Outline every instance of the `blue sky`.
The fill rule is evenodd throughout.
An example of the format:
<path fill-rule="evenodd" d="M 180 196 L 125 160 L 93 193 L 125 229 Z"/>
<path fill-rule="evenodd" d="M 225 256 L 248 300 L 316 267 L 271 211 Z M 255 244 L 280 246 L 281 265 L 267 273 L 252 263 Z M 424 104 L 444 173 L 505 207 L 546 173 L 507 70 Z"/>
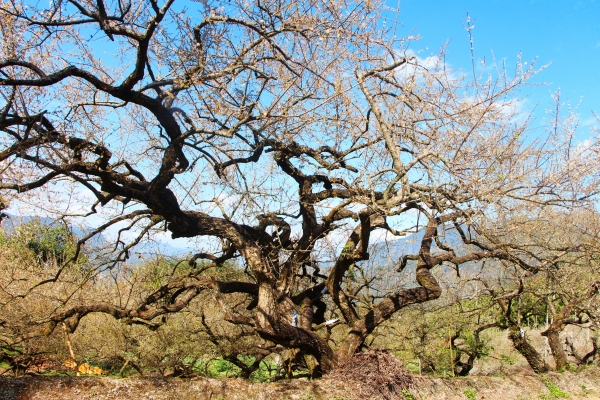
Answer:
<path fill-rule="evenodd" d="M 536 115 L 540 116 L 543 111 L 551 106 L 550 92 L 561 89 L 561 99 L 575 105 L 583 98 L 577 110 L 583 122 L 590 119 L 592 109 L 600 114 L 600 0 L 573 1 L 569 0 L 533 0 L 529 1 L 507 0 L 462 0 L 458 1 L 430 0 L 400 0 L 400 12 L 397 17 L 400 24 L 397 28 L 397 36 L 406 36 L 413 31 L 422 38 L 410 45 L 422 58 L 437 53 L 442 45 L 449 41 L 446 60 L 452 67 L 471 70 L 471 60 L 469 38 L 463 26 L 468 12 L 475 27 L 473 31 L 475 58 L 479 62 L 485 57 L 488 66 L 492 60 L 492 51 L 497 61 L 504 60 L 512 72 L 520 53 L 523 61 L 530 61 L 537 57 L 536 66 L 552 63 L 533 80 L 537 83 L 545 82 L 550 85 L 528 89 L 528 106 L 533 107 L 538 103 Z M 396 8 L 399 0 L 388 0 L 388 7 Z M 392 11 L 388 23 L 393 23 L 396 17 Z"/>

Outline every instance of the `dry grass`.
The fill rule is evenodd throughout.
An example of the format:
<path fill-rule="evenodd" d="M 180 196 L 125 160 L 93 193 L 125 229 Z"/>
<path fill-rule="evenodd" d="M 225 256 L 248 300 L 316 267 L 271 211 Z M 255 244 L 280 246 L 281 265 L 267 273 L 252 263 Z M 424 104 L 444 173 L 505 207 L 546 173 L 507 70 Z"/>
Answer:
<path fill-rule="evenodd" d="M 360 399 L 372 398 L 395 399 L 402 395 L 403 391 L 408 391 L 414 388 L 414 377 L 404 369 L 398 359 L 385 350 L 381 349 L 373 349 L 366 352 L 358 353 L 339 368 L 327 376 L 330 381 L 351 382 L 352 390 L 351 398 Z"/>
<path fill-rule="evenodd" d="M 357 398 L 378 400 L 385 399 L 404 399 L 401 393 L 385 397 L 373 387 L 372 396 L 362 397 L 351 380 L 341 381 L 332 375 L 324 379 L 312 381 L 298 380 L 264 384 L 235 379 L 211 379 L 205 378 L 183 379 L 126 379 L 79 377 L 42 377 L 0 378 L 0 399 L 5 400 L 89 400 L 129 399 L 146 400 L 291 400 L 349 400 Z M 426 400 L 463 400 L 468 398 L 466 392 L 471 393 L 476 399 L 497 400 L 524 400 L 555 399 L 544 382 L 548 378 L 563 391 L 569 394 L 569 400 L 589 400 L 600 399 L 600 369 L 594 368 L 578 373 L 549 374 L 543 377 L 524 375 L 497 377 L 480 376 L 464 378 L 447 378 L 416 377 L 409 391 L 413 399 Z"/>

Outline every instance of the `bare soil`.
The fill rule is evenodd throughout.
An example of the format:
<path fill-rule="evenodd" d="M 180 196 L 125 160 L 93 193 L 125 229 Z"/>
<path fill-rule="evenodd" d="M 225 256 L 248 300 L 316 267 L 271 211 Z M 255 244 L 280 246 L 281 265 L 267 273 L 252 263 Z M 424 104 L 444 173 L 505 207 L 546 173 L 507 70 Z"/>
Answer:
<path fill-rule="evenodd" d="M 111 377 L 55 377 L 30 376 L 15 378 L 0 378 L 0 400 L 23 400 L 27 399 L 44 400 L 56 399 L 73 400 L 92 399 L 96 400 L 115 399 L 158 400 L 225 399 L 229 400 L 248 399 L 347 400 L 357 399 L 366 400 L 360 393 L 364 383 L 333 377 L 310 381 L 306 380 L 297 380 L 274 383 L 256 383 L 238 379 L 219 379 L 199 378 L 187 379 L 137 378 L 119 379 Z M 415 399 L 465 399 L 472 398 L 492 400 L 557 399 L 561 396 L 559 392 L 549 390 L 548 380 L 571 400 L 584 399 L 600 399 L 600 368 L 591 368 L 578 373 L 555 373 L 539 376 L 526 372 L 501 377 L 475 376 L 464 378 L 450 378 L 414 377 L 411 387 L 405 394 L 409 393 Z M 404 399 L 403 393 L 392 393 L 382 389 L 379 394 L 372 392 L 371 399 Z"/>

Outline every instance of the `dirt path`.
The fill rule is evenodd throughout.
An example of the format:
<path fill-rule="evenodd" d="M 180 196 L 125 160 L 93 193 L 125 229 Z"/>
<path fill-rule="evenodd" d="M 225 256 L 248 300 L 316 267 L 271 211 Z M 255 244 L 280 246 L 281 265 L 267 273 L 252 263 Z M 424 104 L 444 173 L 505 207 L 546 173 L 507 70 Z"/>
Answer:
<path fill-rule="evenodd" d="M 263 400 L 280 400 L 285 399 L 308 400 L 350 400 L 356 398 L 355 391 L 349 382 L 342 382 L 325 379 L 312 381 L 300 380 L 267 384 L 255 383 L 237 379 L 209 379 L 205 378 L 183 379 L 118 379 L 107 377 L 94 378 L 88 377 L 44 377 L 35 376 L 19 378 L 0 378 L 0 400 L 54 400 L 58 399 L 71 400 L 106 400 L 110 399 L 161 400 L 218 400 L 244 400 L 248 399 Z M 530 374 L 524 374 L 498 377 L 475 376 L 466 378 L 444 379 L 426 377 L 416 378 L 416 385 L 410 392 L 414 399 L 451 400 L 458 399 L 517 400 L 559 399 L 564 393 L 570 400 L 587 399 L 600 399 L 600 369 L 592 368 L 577 374 L 572 373 L 552 374 L 541 377 Z M 402 399 L 401 393 L 392 397 Z"/>

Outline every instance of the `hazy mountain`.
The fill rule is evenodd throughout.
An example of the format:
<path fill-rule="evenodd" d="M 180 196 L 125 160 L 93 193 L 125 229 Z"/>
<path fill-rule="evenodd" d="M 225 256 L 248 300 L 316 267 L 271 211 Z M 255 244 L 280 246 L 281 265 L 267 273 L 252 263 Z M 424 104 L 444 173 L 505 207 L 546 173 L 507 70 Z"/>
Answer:
<path fill-rule="evenodd" d="M 370 248 L 370 260 L 362 263 L 374 268 L 378 267 L 398 268 L 400 257 L 407 255 L 413 255 L 418 254 L 424 234 L 424 229 L 405 237 L 373 244 Z M 171 257 L 182 257 L 194 252 L 189 248 L 179 248 L 166 243 L 150 240 L 145 240 L 137 245 L 130 253 L 130 261 L 136 262 L 141 260 L 145 257 L 160 255 Z M 8 214 L 8 218 L 2 219 L 2 228 L 9 234 L 15 230 L 18 226 L 36 220 L 45 225 L 60 224 L 61 222 L 48 218 L 29 216 L 19 216 Z M 468 252 L 457 231 L 453 228 L 446 231 L 440 240 L 454 248 L 458 255 Z M 113 241 L 107 238 L 102 234 L 98 234 L 89 242 L 94 247 L 104 247 L 114 245 Z M 90 230 L 80 228 L 76 226 L 70 226 L 71 232 L 79 238 L 89 234 Z M 406 276 L 414 280 L 414 263 L 409 263 L 405 271 Z M 468 263 L 460 268 L 465 271 L 477 269 L 479 264 L 475 263 Z M 454 270 L 448 267 L 443 266 L 436 268 L 444 274 L 455 274 Z M 433 253 L 440 251 L 434 241 L 432 248 Z"/>
<path fill-rule="evenodd" d="M 400 257 L 408 255 L 418 255 L 425 230 L 421 230 L 408 236 L 391 241 L 377 243 L 371 246 L 370 251 L 370 260 L 362 264 L 367 265 L 368 269 L 376 273 L 380 273 L 381 269 L 389 271 L 398 269 L 400 262 Z M 445 265 L 437 266 L 433 271 L 443 285 L 447 287 L 454 286 L 460 279 L 481 273 L 481 262 L 468 262 L 459 266 L 460 277 L 458 277 L 455 269 L 449 265 Z M 459 256 L 470 253 L 470 249 L 465 245 L 455 228 L 451 228 L 440 235 L 440 241 L 444 244 L 454 249 L 455 253 Z M 416 263 L 409 261 L 405 269 L 401 275 L 392 274 L 399 284 L 410 286 L 416 285 L 415 274 L 415 269 Z M 432 248 L 432 254 L 442 252 L 434 241 Z M 489 276 L 494 275 L 493 270 L 484 271 L 485 276 Z"/>

